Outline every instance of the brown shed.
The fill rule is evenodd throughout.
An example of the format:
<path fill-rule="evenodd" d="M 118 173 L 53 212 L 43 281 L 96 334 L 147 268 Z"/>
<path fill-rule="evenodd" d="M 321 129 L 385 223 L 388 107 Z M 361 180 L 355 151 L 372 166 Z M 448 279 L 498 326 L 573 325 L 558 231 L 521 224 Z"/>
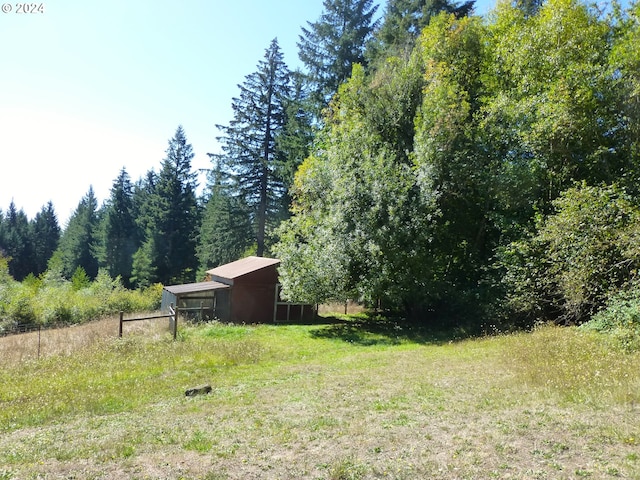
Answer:
<path fill-rule="evenodd" d="M 207 271 L 207 280 L 230 286 L 230 304 L 229 321 L 236 322 L 259 323 L 265 323 L 274 321 L 274 314 L 277 299 L 278 277 L 277 267 L 280 263 L 280 260 L 269 258 L 251 256 L 246 258 L 217 267 Z"/>
<path fill-rule="evenodd" d="M 298 303 L 284 302 L 279 298 L 280 289 L 277 266 L 281 263 L 278 259 L 252 256 L 208 270 L 206 280 L 198 283 L 170 286 L 163 288 L 162 308 L 165 312 L 172 303 L 183 311 L 200 311 L 222 321 L 240 323 L 265 323 L 295 320 L 308 320 L 314 318 L 317 312 L 314 306 Z"/>

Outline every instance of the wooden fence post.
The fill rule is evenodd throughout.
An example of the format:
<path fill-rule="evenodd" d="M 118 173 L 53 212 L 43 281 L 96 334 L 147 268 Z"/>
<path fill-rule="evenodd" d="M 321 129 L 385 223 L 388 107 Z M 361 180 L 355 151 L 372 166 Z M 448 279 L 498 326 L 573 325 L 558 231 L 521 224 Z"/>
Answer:
<path fill-rule="evenodd" d="M 173 340 L 175 341 L 177 337 L 177 333 L 178 315 L 179 309 L 176 305 L 174 316 L 174 321 Z"/>
<path fill-rule="evenodd" d="M 119 338 L 121 338 L 123 333 L 123 311 L 120 311 L 119 322 Z"/>

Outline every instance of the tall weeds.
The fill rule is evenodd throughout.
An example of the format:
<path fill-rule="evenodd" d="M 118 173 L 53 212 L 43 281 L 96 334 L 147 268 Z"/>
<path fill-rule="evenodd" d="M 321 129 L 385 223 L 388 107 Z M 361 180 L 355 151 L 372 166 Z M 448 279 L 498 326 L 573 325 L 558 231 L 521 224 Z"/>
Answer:
<path fill-rule="evenodd" d="M 30 277 L 21 282 L 10 280 L 0 283 L 0 335 L 4 332 L 10 331 L 17 325 L 32 325 L 77 324 L 115 314 L 120 311 L 128 312 L 156 310 L 160 304 L 162 286 L 158 284 L 142 290 L 129 290 L 123 287 L 119 279 L 113 279 L 105 272 L 101 272 L 95 280 L 80 288 L 72 282 L 57 278 L 40 278 Z"/>
<path fill-rule="evenodd" d="M 640 362 L 640 352 L 630 352 L 623 349 L 608 336 L 575 328 L 543 326 L 530 333 L 524 333 L 504 338 L 509 345 L 504 354 L 507 364 L 516 374 L 516 381 L 523 383 L 523 387 L 538 391 L 546 397 L 556 397 L 572 403 L 586 403 L 602 405 L 621 404 L 632 404 L 640 401 L 640 377 L 637 372 L 637 367 Z"/>

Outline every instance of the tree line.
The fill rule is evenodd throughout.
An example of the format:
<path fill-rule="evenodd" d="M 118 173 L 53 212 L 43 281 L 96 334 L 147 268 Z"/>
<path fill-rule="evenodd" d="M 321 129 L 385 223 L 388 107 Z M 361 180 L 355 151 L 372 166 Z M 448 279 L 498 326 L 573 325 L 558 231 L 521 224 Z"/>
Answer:
<path fill-rule="evenodd" d="M 303 69 L 289 70 L 275 38 L 254 72 L 246 76 L 232 102 L 233 118 L 227 125 L 218 125 L 221 153 L 210 154 L 211 166 L 204 195 L 198 199 L 196 178 L 191 169 L 192 150 L 181 127 L 176 130 L 158 173 L 152 171 L 134 183 L 123 168 L 106 203 L 99 207 L 91 188 L 61 233 L 50 203 L 30 222 L 13 204 L 0 219 L 0 247 L 16 280 L 54 268 L 69 279 L 80 267 L 92 279 L 102 267 L 130 287 L 198 280 L 205 270 L 250 253 L 279 256 L 284 296 L 309 303 L 351 298 L 420 319 L 448 318 L 528 324 L 544 318 L 580 323 L 602 309 L 618 294 L 636 289 L 640 156 L 640 6 L 621 7 L 615 3 L 604 11 L 577 0 L 503 0 L 484 18 L 473 15 L 473 1 L 456 3 L 445 0 L 388 0 L 378 21 L 373 0 L 324 0 L 322 16 L 302 28 L 297 48 Z"/>
<path fill-rule="evenodd" d="M 354 298 L 420 319 L 446 319 L 527 324 L 542 320 L 582 323 L 599 311 L 619 292 L 637 290 L 639 177 L 640 8 L 637 4 L 625 10 L 616 5 L 605 11 L 576 0 L 548 0 L 544 2 L 500 2 L 486 18 L 443 12 L 431 17 L 425 27 L 375 63 L 357 65 L 331 101 L 311 153 L 296 172 L 291 218 L 280 227 L 280 242 L 273 248 L 284 262 L 281 274 L 285 295 L 317 303 L 333 295 Z"/>

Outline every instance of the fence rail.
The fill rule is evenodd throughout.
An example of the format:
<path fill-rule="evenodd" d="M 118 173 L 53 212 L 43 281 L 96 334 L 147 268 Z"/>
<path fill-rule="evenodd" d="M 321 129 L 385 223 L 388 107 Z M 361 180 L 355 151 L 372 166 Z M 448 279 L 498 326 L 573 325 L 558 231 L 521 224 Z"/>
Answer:
<path fill-rule="evenodd" d="M 127 322 L 131 322 L 164 318 L 169 318 L 169 322 L 173 335 L 173 339 L 176 340 L 177 336 L 178 312 L 179 309 L 171 303 L 169 307 L 169 313 L 165 314 L 161 314 L 151 315 L 143 317 L 139 317 L 126 319 L 124 317 L 124 312 L 120 311 L 119 326 L 119 337 L 121 338 L 123 335 L 123 324 Z"/>

